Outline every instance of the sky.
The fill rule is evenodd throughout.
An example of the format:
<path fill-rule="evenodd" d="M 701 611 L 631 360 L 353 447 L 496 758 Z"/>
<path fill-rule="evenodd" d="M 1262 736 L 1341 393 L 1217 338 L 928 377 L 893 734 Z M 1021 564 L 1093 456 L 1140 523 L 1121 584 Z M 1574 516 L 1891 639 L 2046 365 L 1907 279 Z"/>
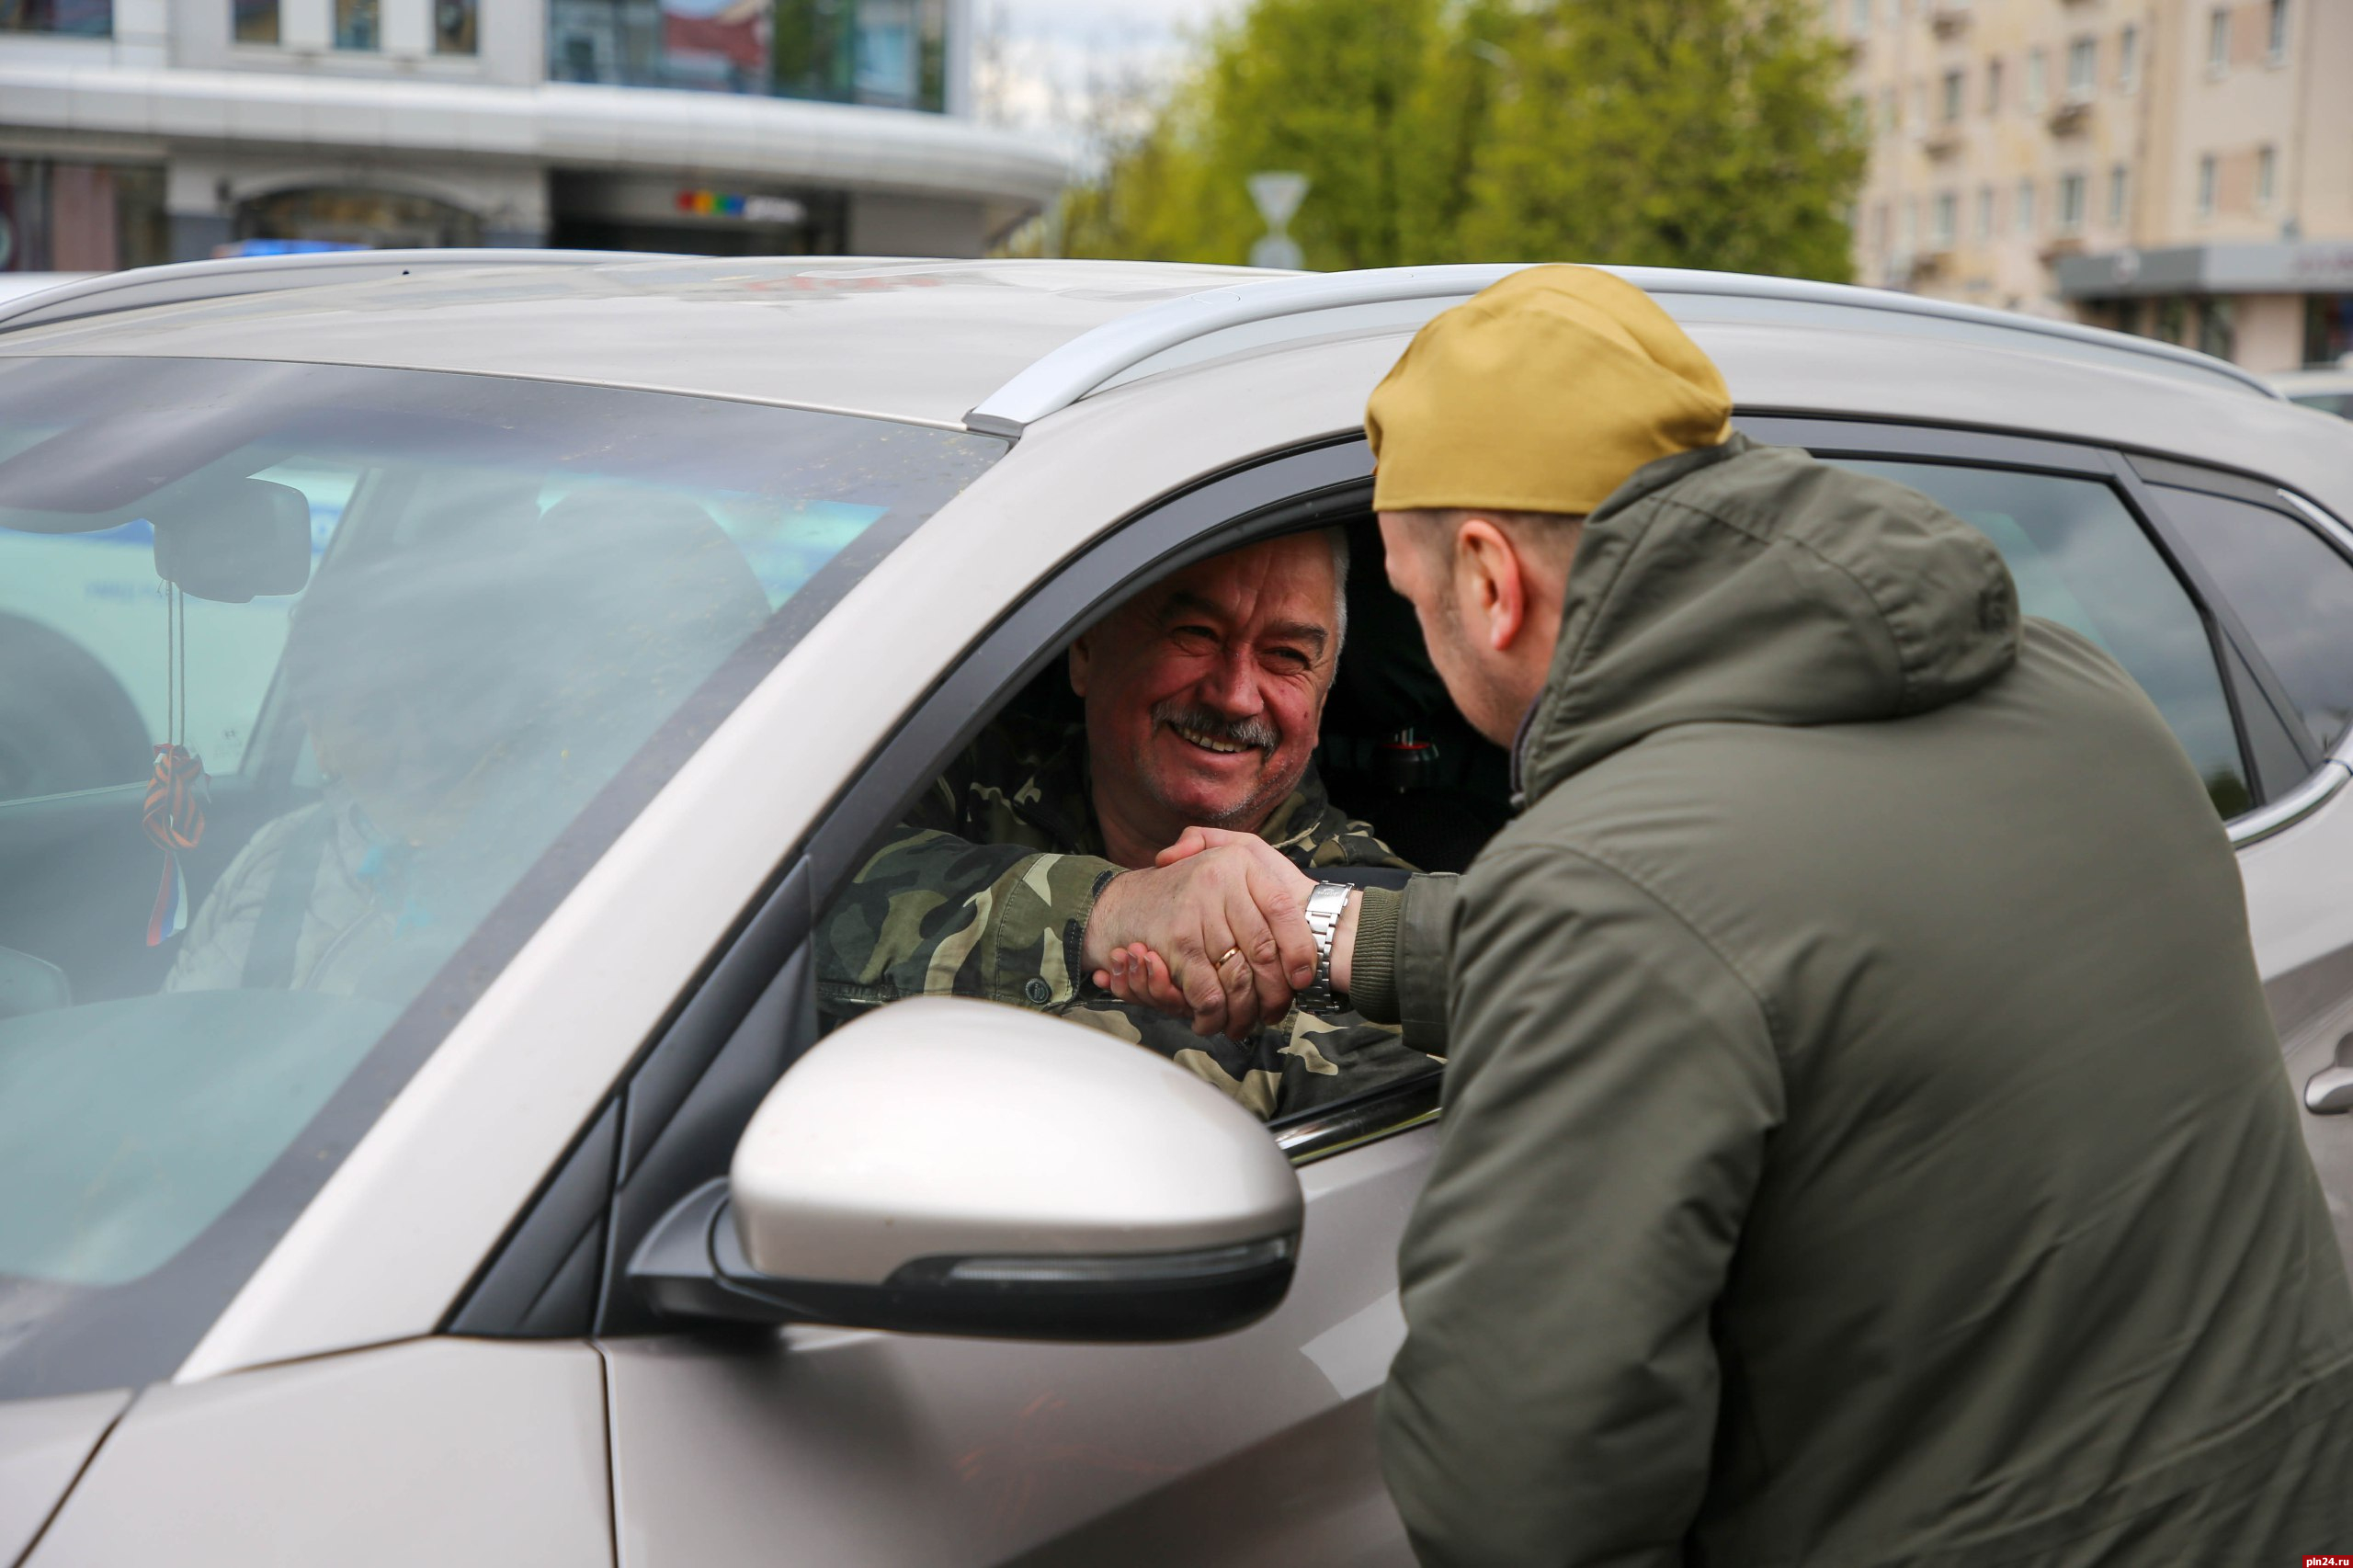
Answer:
<path fill-rule="evenodd" d="M 1161 80 L 1183 60 L 1185 39 L 1233 6 L 1235 0 L 972 0 L 979 38 L 977 92 L 983 113 L 1003 123 L 1078 145 L 1093 96 L 1106 83 L 1139 75 Z"/>

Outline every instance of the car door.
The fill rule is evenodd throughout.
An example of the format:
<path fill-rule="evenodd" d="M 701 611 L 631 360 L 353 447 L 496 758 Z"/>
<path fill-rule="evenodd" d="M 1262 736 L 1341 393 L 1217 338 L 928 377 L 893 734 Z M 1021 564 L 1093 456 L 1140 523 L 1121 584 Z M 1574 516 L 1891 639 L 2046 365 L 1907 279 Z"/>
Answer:
<path fill-rule="evenodd" d="M 2353 900 L 2346 897 L 2347 869 L 2353 866 L 2353 531 L 2305 495 L 2251 476 L 2162 460 L 2132 460 L 2157 508 L 2232 607 L 2235 619 L 2277 681 L 2276 716 L 2294 739 L 2327 760 L 2259 818 L 2235 824 L 2256 948 L 2293 1085 L 2305 1108 L 2304 1130 L 2328 1199 L 2340 1244 L 2353 1258 Z"/>
<path fill-rule="evenodd" d="M 448 1325 L 453 1332 L 549 1336 L 592 1331 L 606 1364 L 620 1562 L 995 1564 L 1005 1562 L 1410 1562 L 1372 1451 L 1371 1402 L 1403 1332 L 1394 1283 L 1394 1247 L 1434 1146 L 1435 1076 L 1272 1129 L 1297 1165 L 1307 1200 L 1299 1270 L 1281 1307 L 1242 1332 L 1189 1343 L 1120 1346 L 983 1341 L 805 1327 L 731 1332 L 661 1320 L 629 1284 L 628 1260 L 656 1221 L 688 1192 L 722 1173 L 751 1109 L 817 1033 L 807 937 L 816 914 L 949 756 L 1082 628 L 1145 577 L 1256 536 L 1363 511 L 1369 502 L 1369 455 L 1355 440 L 1281 458 L 1220 479 L 1121 525 L 1021 605 L 941 680 L 810 840 L 554 1177 Z"/>
<path fill-rule="evenodd" d="M 1744 422 L 1753 433 L 1915 486 L 1984 530 L 2010 564 L 2025 612 L 2061 620 L 2099 642 L 2142 683 L 2198 767 L 2238 850 L 2257 964 L 2281 1036 L 2286 1073 L 2307 1110 L 2302 1121 L 2349 1267 L 2353 1267 L 2353 1119 L 2342 1112 L 2353 1099 L 2353 903 L 2342 892 L 2353 874 L 2353 790 L 2347 790 L 2347 731 L 2353 731 L 2353 533 L 2307 498 L 2249 476 L 2143 454 L 1969 432 L 1794 419 Z M 2313 1112 L 2334 1085 L 2343 1103 L 2334 1114 Z"/>

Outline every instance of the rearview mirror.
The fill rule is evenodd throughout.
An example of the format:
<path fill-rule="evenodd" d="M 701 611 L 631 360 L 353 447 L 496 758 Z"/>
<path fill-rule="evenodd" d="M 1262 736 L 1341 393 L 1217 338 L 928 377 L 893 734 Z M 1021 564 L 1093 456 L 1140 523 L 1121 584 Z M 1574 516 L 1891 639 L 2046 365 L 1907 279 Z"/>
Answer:
<path fill-rule="evenodd" d="M 286 484 L 241 476 L 183 494 L 152 511 L 154 566 L 159 576 L 200 599 L 241 604 L 258 597 L 300 593 L 308 582 L 311 564 L 310 506 L 302 493 Z"/>
<path fill-rule="evenodd" d="M 1006 1006 L 927 997 L 893 1004 L 846 1026 L 815 1047 L 770 1091 L 739 1141 L 729 1178 L 692 1193 L 658 1224 L 633 1259 L 630 1274 L 656 1307 L 674 1314 L 1021 1338 L 1130 1342 L 1196 1338 L 1241 1327 L 1275 1308 L 1290 1284 L 1303 1208 L 1299 1182 L 1261 1122 L 1213 1088 L 1155 1054 L 1082 1027 Z"/>

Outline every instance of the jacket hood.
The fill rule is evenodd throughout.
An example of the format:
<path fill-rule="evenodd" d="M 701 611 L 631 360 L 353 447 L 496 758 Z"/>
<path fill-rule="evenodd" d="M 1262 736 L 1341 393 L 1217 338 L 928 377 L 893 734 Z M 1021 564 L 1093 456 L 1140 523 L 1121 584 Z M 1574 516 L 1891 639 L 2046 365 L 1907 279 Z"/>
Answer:
<path fill-rule="evenodd" d="M 1697 722 L 1796 726 L 1878 721 L 1923 713 L 1963 699 L 1996 678 L 2016 661 L 2020 625 L 2014 583 L 1990 540 L 1913 489 L 1824 464 L 1798 450 L 1760 447 L 1737 433 L 1721 447 L 1664 458 L 1641 469 L 1587 518 L 1569 579 L 1561 633 L 1546 686 L 1524 722 L 1514 758 L 1518 787 L 1527 800 L 1659 730 Z"/>

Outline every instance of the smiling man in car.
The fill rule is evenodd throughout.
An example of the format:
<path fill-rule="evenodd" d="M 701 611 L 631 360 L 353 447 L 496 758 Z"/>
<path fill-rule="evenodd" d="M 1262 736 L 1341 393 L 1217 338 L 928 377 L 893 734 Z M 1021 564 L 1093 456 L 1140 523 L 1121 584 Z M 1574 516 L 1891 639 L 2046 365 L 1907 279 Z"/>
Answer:
<path fill-rule="evenodd" d="M 821 923 L 818 936 L 820 1006 L 836 1017 L 915 994 L 972 995 L 1058 1013 L 1162 1051 L 1265 1117 L 1304 1108 L 1433 1068 L 1432 1059 L 1336 1003 L 1349 986 L 1358 896 L 1333 883 L 1319 898 L 1313 869 L 1337 865 L 1404 866 L 1375 835 L 1329 803 L 1311 765 L 1345 632 L 1345 537 L 1333 531 L 1269 540 L 1193 564 L 1144 590 L 1077 639 L 1068 653 L 1069 683 L 1085 706 L 1083 725 L 999 716 L 933 786 Z M 1173 1016 L 1092 983 L 1118 966 L 1148 961 Z M 1178 841 L 1207 828 L 1222 837 L 1206 852 L 1183 853 Z"/>
<path fill-rule="evenodd" d="M 2203 784 L 2148 698 L 2086 637 L 2019 613 L 2010 576 L 1987 539 L 1916 492 L 1738 436 L 1722 376 L 1654 301 L 1608 273 L 1559 266 L 1519 272 L 1422 329 L 1368 409 L 1387 564 L 1465 716 L 1512 752 L 1523 809 L 1461 881 L 1441 1147 L 1400 1250 L 1404 1338 L 1380 1407 L 1383 1470 L 1422 1560 L 1466 1568 L 1818 1564 L 1848 1568 L 2291 1563 L 2353 1545 L 2353 1304 L 2254 965 L 2237 865 Z"/>

